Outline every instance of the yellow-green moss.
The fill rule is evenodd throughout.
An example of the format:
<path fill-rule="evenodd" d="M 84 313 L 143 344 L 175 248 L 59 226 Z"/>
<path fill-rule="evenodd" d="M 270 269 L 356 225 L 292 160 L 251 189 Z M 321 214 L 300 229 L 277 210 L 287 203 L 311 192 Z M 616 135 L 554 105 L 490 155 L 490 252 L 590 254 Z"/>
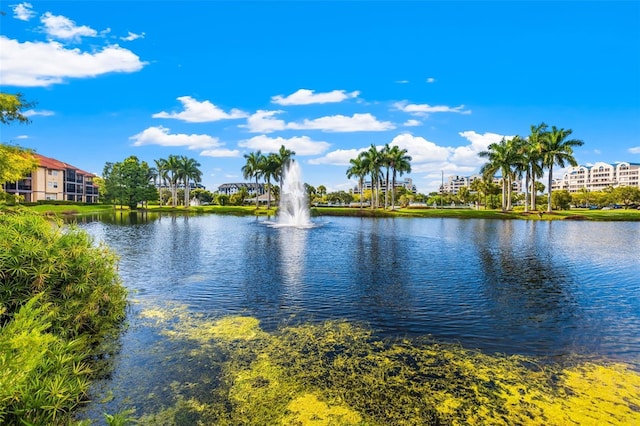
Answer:
<path fill-rule="evenodd" d="M 214 321 L 201 316 L 183 315 L 179 306 L 170 316 L 173 322 L 167 323 L 164 315 L 144 310 L 144 317 L 151 322 L 155 318 L 170 338 L 198 343 L 200 351 L 192 356 L 209 356 L 210 363 L 219 363 L 214 388 L 208 397 L 193 398 L 186 387 L 178 388 L 177 408 L 165 410 L 174 425 L 184 418 L 194 419 L 192 424 L 311 425 L 420 425 L 439 424 L 462 425 L 539 425 L 640 424 L 640 375 L 627 365 L 575 361 L 569 368 L 527 357 L 489 355 L 431 341 L 416 342 L 407 339 L 391 342 L 377 339 L 368 328 L 341 321 L 331 321 L 319 324 L 304 324 L 268 333 L 260 329 L 258 320 L 250 317 L 225 317 Z"/>

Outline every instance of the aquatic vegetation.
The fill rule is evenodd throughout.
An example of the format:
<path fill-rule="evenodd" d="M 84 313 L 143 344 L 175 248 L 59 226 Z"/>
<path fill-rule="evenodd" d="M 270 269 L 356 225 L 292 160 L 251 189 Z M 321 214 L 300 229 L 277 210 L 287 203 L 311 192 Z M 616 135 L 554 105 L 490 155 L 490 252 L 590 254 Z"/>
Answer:
<path fill-rule="evenodd" d="M 166 316 L 144 310 L 141 315 L 148 321 L 158 317 L 160 327 L 171 326 L 163 331 L 170 338 L 194 343 L 197 349 L 191 349 L 190 356 L 199 356 L 216 365 L 217 377 L 211 379 L 212 392 L 195 395 L 188 384 L 176 387 L 176 405 L 154 414 L 148 414 L 138 419 L 141 424 L 182 424 L 180 420 L 190 419 L 190 424 L 323 425 L 426 425 L 433 424 L 468 425 L 501 425 L 632 424 L 640 422 L 640 374 L 628 365 L 574 361 L 568 366 L 521 356 L 490 355 L 428 340 L 407 340 L 388 341 L 380 339 L 367 327 L 342 321 L 333 321 L 284 327 L 269 333 L 260 329 L 258 320 L 252 317 L 234 316 L 212 319 L 202 315 L 191 316 L 180 306 Z M 173 318 L 169 324 L 164 318 Z"/>

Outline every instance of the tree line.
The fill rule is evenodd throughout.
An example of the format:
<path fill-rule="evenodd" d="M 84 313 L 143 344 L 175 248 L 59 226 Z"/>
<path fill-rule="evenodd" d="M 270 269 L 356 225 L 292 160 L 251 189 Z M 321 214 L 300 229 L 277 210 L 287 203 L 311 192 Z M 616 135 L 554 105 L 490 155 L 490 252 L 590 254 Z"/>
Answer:
<path fill-rule="evenodd" d="M 99 186 L 103 202 L 125 205 L 132 209 L 136 208 L 139 203 L 145 203 L 149 201 L 159 201 L 161 206 L 164 201 L 171 201 L 171 205 L 175 208 L 179 204 L 178 187 L 182 186 L 183 192 L 183 206 L 188 208 L 190 201 L 190 193 L 191 183 L 197 183 L 201 182 L 202 173 L 199 162 L 194 159 L 185 156 L 169 155 L 167 159 L 154 159 L 155 167 L 150 166 L 147 162 L 141 161 L 135 156 L 131 156 L 121 162 L 112 163 L 108 161 L 104 167 L 102 176 Z M 170 195 L 168 200 L 163 196 L 163 191 L 167 187 Z"/>
<path fill-rule="evenodd" d="M 578 166 L 573 154 L 573 147 L 582 146 L 584 142 L 578 139 L 568 139 L 573 130 L 547 126 L 544 122 L 537 125 L 531 125 L 529 134 L 526 138 L 517 135 L 509 139 L 503 138 L 500 142 L 490 144 L 486 150 L 479 153 L 480 158 L 486 158 L 487 162 L 482 166 L 481 171 L 484 180 L 491 180 L 498 171 L 502 174 L 501 184 L 502 192 L 501 207 L 503 211 L 512 210 L 512 191 L 514 179 L 525 179 L 525 189 L 524 208 L 525 212 L 529 211 L 529 204 L 532 209 L 536 209 L 536 180 L 544 175 L 544 169 L 548 170 L 548 194 L 547 211 L 552 212 L 552 192 L 553 170 L 554 164 L 564 168 L 567 164 L 574 166 Z"/>
<path fill-rule="evenodd" d="M 389 192 L 391 192 L 391 208 L 394 208 L 396 204 L 396 179 L 398 175 L 401 176 L 405 173 L 411 173 L 411 163 L 412 157 L 407 154 L 408 151 L 395 145 L 391 147 L 389 144 L 385 144 L 380 150 L 372 143 L 368 150 L 361 152 L 356 158 L 350 159 L 350 165 L 346 172 L 348 178 L 358 177 L 360 193 L 360 207 L 363 207 L 364 180 L 368 175 L 371 180 L 371 208 L 378 208 L 380 200 L 380 193 L 384 187 L 384 208 L 387 209 L 389 205 Z M 390 184 L 390 174 L 391 176 L 391 187 Z"/>
<path fill-rule="evenodd" d="M 286 148 L 283 144 L 277 152 L 266 155 L 262 154 L 261 150 L 243 155 L 247 162 L 241 169 L 244 179 L 255 180 L 256 187 L 255 200 L 257 209 L 259 205 L 258 193 L 259 179 L 264 179 L 267 192 L 267 208 L 270 208 L 272 187 L 271 180 L 275 182 L 279 183 L 277 195 L 281 194 L 282 188 L 282 182 L 286 168 L 293 159 L 295 152 Z"/>

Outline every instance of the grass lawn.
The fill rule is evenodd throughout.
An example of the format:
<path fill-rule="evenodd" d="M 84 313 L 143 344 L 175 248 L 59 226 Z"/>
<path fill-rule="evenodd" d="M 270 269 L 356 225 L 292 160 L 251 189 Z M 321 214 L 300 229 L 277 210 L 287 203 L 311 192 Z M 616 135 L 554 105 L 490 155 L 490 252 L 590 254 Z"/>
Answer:
<path fill-rule="evenodd" d="M 348 216 L 371 217 L 422 217 L 427 218 L 496 219 L 556 220 L 580 220 L 603 221 L 640 221 L 640 211 L 619 209 L 611 210 L 598 210 L 576 209 L 557 211 L 550 213 L 544 213 L 504 212 L 497 210 L 481 210 L 448 208 L 444 209 L 422 208 L 405 208 L 392 211 L 380 209 L 377 210 L 341 207 L 311 208 L 312 216 Z"/>
<path fill-rule="evenodd" d="M 447 208 L 443 209 L 425 208 L 407 208 L 397 209 L 393 211 L 381 209 L 338 207 L 311 207 L 311 216 L 383 217 L 412 217 L 435 218 L 484 219 L 515 219 L 538 220 L 578 220 L 601 221 L 640 221 L 640 210 L 623 209 L 603 210 L 576 209 L 555 211 L 551 213 L 525 213 L 520 211 L 504 212 L 497 210 L 479 210 Z M 275 205 L 270 209 L 260 206 L 257 210 L 255 206 L 224 206 L 210 205 L 186 208 L 180 207 L 175 208 L 164 206 L 151 206 L 143 211 L 158 213 L 180 213 L 203 214 L 207 213 L 246 216 L 276 216 L 277 209 Z M 62 205 L 45 204 L 26 207 L 30 210 L 49 215 L 77 215 L 101 213 L 107 213 L 114 210 L 114 205 L 89 204 L 85 205 Z M 115 210 L 120 211 L 119 205 Z"/>

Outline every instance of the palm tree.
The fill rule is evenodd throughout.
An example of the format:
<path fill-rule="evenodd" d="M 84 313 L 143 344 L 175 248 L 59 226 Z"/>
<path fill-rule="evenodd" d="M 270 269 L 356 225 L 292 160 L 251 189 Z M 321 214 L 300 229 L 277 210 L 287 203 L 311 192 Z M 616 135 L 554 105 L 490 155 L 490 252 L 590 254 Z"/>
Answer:
<path fill-rule="evenodd" d="M 582 146 L 584 142 L 578 139 L 567 139 L 572 133 L 572 129 L 559 129 L 553 125 L 551 131 L 546 133 L 542 145 L 542 161 L 543 167 L 549 168 L 548 189 L 548 204 L 547 211 L 552 212 L 552 194 L 553 166 L 557 165 L 561 167 L 565 167 L 567 163 L 574 167 L 578 164 L 573 155 L 573 147 Z"/>
<path fill-rule="evenodd" d="M 278 154 L 272 153 L 267 156 L 263 156 L 260 160 L 260 174 L 264 177 L 266 181 L 267 191 L 267 208 L 270 209 L 271 197 L 271 179 L 273 178 L 277 181 L 282 179 L 278 177 L 281 167 L 281 163 Z"/>
<path fill-rule="evenodd" d="M 391 204 L 393 210 L 395 206 L 396 174 L 401 176 L 405 173 L 411 173 L 411 167 L 410 162 L 412 157 L 407 154 L 407 149 L 401 149 L 396 145 L 394 145 L 387 154 L 387 158 L 392 171 L 392 200 Z"/>
<path fill-rule="evenodd" d="M 154 160 L 155 164 L 157 173 L 156 177 L 158 179 L 156 184 L 158 189 L 159 201 L 159 205 L 162 206 L 162 189 L 163 183 L 166 183 L 168 176 L 167 159 L 157 159 L 159 160 Z"/>
<path fill-rule="evenodd" d="M 274 177 L 275 181 L 279 182 L 279 193 L 282 194 L 282 185 L 283 175 L 290 162 L 292 157 L 295 155 L 295 151 L 289 150 L 282 144 L 279 150 L 276 154 L 275 152 L 273 159 L 274 159 L 276 168 L 274 173 Z"/>
<path fill-rule="evenodd" d="M 179 173 L 181 165 L 180 158 L 175 155 L 170 155 L 167 159 L 165 164 L 168 175 L 169 182 L 170 188 L 172 195 L 172 207 L 176 208 L 177 204 L 177 185 L 180 178 L 180 173 Z"/>
<path fill-rule="evenodd" d="M 365 168 L 371 177 L 371 185 L 372 191 L 371 208 L 373 209 L 378 207 L 379 191 L 379 183 L 381 175 L 381 156 L 375 145 L 371 144 L 368 150 L 359 154 Z"/>
<path fill-rule="evenodd" d="M 182 179 L 184 186 L 184 206 L 186 209 L 189 205 L 190 198 L 189 194 L 190 190 L 190 181 L 197 183 L 201 181 L 202 173 L 199 168 L 202 165 L 194 159 L 181 156 L 180 159 L 180 165 L 179 174 Z"/>
<path fill-rule="evenodd" d="M 247 179 L 255 178 L 256 188 L 255 196 L 256 198 L 256 210 L 259 206 L 258 193 L 258 189 L 259 185 L 258 180 L 261 175 L 261 164 L 263 156 L 260 150 L 256 152 L 252 152 L 249 154 L 245 154 L 244 157 L 246 160 L 246 164 L 241 168 L 244 178 Z"/>
<path fill-rule="evenodd" d="M 388 143 L 379 151 L 380 159 L 380 167 L 385 169 L 384 177 L 385 193 L 384 205 L 385 211 L 388 207 L 389 183 L 389 173 L 391 166 L 391 162 L 390 153 L 391 149 Z"/>
<path fill-rule="evenodd" d="M 528 143 L 523 154 L 527 157 L 529 165 L 527 172 L 529 177 L 525 181 L 526 187 L 526 191 L 530 190 L 531 202 L 530 202 L 532 210 L 536 210 L 536 187 L 535 183 L 537 178 L 542 177 L 543 173 L 542 164 L 542 144 L 546 136 L 548 125 L 543 122 L 538 125 L 530 125 L 530 134 L 527 139 Z"/>
<path fill-rule="evenodd" d="M 351 166 L 346 170 L 347 178 L 357 177 L 360 193 L 360 208 L 364 207 L 363 206 L 364 178 L 368 172 L 361 157 L 357 157 L 350 160 Z"/>
<path fill-rule="evenodd" d="M 497 171 L 500 171 L 502 175 L 502 192 L 501 207 L 503 212 L 511 209 L 511 194 L 512 188 L 511 181 L 513 174 L 511 169 L 512 165 L 516 163 L 516 156 L 515 143 L 504 138 L 498 143 L 493 143 L 489 145 L 487 150 L 479 153 L 479 157 L 488 158 L 488 162 L 481 167 L 481 172 L 485 177 L 490 178 L 494 176 Z"/>

